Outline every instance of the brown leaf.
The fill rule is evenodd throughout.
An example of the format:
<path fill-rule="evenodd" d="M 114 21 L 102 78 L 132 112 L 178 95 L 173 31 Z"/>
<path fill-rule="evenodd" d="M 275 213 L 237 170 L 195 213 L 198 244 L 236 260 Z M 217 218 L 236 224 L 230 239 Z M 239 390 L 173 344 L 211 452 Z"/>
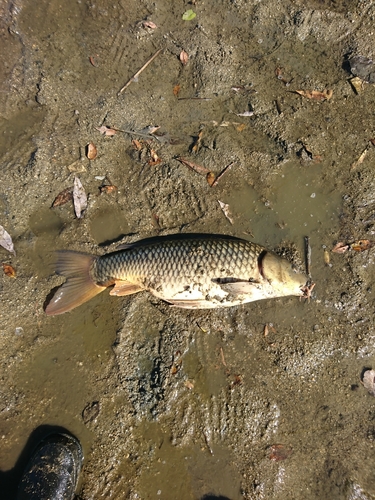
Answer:
<path fill-rule="evenodd" d="M 86 424 L 96 419 L 99 414 L 100 410 L 100 405 L 98 401 L 93 401 L 95 402 L 90 403 L 86 406 L 82 412 L 82 417 L 85 424 Z"/>
<path fill-rule="evenodd" d="M 56 197 L 52 204 L 51 208 L 53 208 L 64 205 L 73 199 L 73 189 L 72 187 L 68 187 L 59 193 Z"/>
<path fill-rule="evenodd" d="M 182 64 L 185 65 L 187 64 L 189 57 L 187 53 L 183 50 L 182 50 L 179 56 L 179 58 Z"/>
<path fill-rule="evenodd" d="M 286 446 L 282 444 L 275 444 L 269 447 L 269 459 L 275 461 L 281 461 L 286 459 L 291 455 L 293 451 L 291 447 L 290 446 Z"/>
<path fill-rule="evenodd" d="M 202 139 L 203 135 L 203 130 L 200 130 L 198 134 L 198 136 L 192 148 L 192 151 L 195 153 L 197 153 L 201 144 Z"/>
<path fill-rule="evenodd" d="M 349 245 L 342 242 L 338 242 L 334 247 L 333 249 L 332 247 L 332 252 L 336 253 L 340 253 L 341 254 L 345 252 L 349 249 Z"/>
<path fill-rule="evenodd" d="M 304 97 L 315 100 L 322 101 L 328 100 L 332 98 L 333 92 L 332 90 L 325 90 L 321 92 L 319 91 L 311 90 L 313 91 L 307 90 L 296 90 L 295 92 Z"/>
<path fill-rule="evenodd" d="M 360 252 L 367 250 L 371 248 L 375 245 L 375 242 L 365 239 L 360 239 L 362 240 L 357 240 L 357 241 L 350 244 L 351 248 L 355 251 Z"/>
<path fill-rule="evenodd" d="M 216 177 L 214 173 L 213 172 L 209 172 L 206 177 L 208 184 L 212 187 L 216 179 Z"/>
<path fill-rule="evenodd" d="M 202 166 L 189 161 L 181 157 L 176 158 L 176 159 L 197 173 L 201 175 L 207 176 L 208 173 L 210 173 L 210 170 L 205 167 Z"/>
<path fill-rule="evenodd" d="M 92 55 L 91 57 L 90 55 L 89 60 L 92 65 L 92 66 L 97 67 L 98 67 L 98 64 L 97 64 L 95 59 Z"/>
<path fill-rule="evenodd" d="M 104 185 L 99 187 L 100 194 L 104 193 L 108 194 L 109 193 L 113 193 L 117 191 L 117 187 L 114 185 Z"/>
<path fill-rule="evenodd" d="M 136 139 L 133 139 L 132 142 L 133 147 L 138 151 L 140 151 L 143 147 L 142 143 Z"/>
<path fill-rule="evenodd" d="M 89 143 L 86 148 L 86 155 L 89 160 L 94 160 L 97 156 L 97 149 L 94 143 Z"/>
<path fill-rule="evenodd" d="M 14 278 L 16 277 L 16 272 L 14 268 L 10 265 L 8 264 L 2 263 L 3 270 L 5 275 L 9 277 Z"/>
<path fill-rule="evenodd" d="M 177 97 L 179 93 L 181 88 L 179 84 L 178 84 L 174 86 L 173 90 L 173 94 Z"/>
<path fill-rule="evenodd" d="M 161 159 L 153 149 L 150 149 L 150 152 L 151 160 L 148 161 L 148 164 L 151 166 L 153 166 L 161 163 L 162 161 Z"/>
<path fill-rule="evenodd" d="M 102 135 L 107 136 L 112 136 L 116 134 L 117 133 L 116 129 L 111 128 L 107 126 L 102 125 L 101 127 L 95 127 Z"/>

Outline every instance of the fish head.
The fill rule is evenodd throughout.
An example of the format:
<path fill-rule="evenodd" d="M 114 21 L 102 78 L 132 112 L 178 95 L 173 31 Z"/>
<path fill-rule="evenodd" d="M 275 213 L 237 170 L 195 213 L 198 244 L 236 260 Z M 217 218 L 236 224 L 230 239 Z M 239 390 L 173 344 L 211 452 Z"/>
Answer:
<path fill-rule="evenodd" d="M 275 296 L 286 296 L 290 295 L 303 296 L 303 292 L 302 288 L 307 284 L 307 277 L 305 274 L 297 272 L 289 261 L 273 253 L 267 252 L 263 258 L 261 264 L 261 275 L 268 281 L 275 293 Z"/>

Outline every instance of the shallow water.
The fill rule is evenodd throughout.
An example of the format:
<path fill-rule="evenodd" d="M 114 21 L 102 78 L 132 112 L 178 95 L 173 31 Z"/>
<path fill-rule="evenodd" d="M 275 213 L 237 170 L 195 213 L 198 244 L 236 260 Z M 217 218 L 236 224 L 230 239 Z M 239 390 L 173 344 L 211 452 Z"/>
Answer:
<path fill-rule="evenodd" d="M 373 2 L 207 2 L 185 3 L 119 1 L 111 6 L 105 1 L 30 2 L 26 0 L 1 5 L 1 36 L 10 58 L 1 55 L 0 142 L 2 181 L 0 189 L 1 224 L 12 235 L 17 254 L 15 258 L 0 248 L 1 260 L 16 267 L 17 279 L 0 276 L 1 405 L 0 410 L 0 483 L 11 499 L 22 467 L 22 451 L 32 431 L 43 425 L 63 426 L 78 436 L 84 447 L 85 465 L 81 481 L 81 498 L 196 499 L 208 494 L 235 499 L 317 498 L 370 499 L 375 496 L 374 455 L 374 401 L 360 384 L 361 370 L 375 362 L 373 327 L 373 251 L 344 255 L 330 253 L 330 267 L 324 264 L 323 247 L 332 248 L 335 242 L 373 237 L 373 147 L 356 170 L 351 168 L 374 135 L 374 86 L 367 85 L 362 94 L 354 94 L 344 62 L 347 54 L 354 51 L 370 57 L 375 6 Z M 63 280 L 53 275 L 53 250 L 64 247 L 97 254 L 113 249 L 116 241 L 180 232 L 224 233 L 251 239 L 272 249 L 288 250 L 302 266 L 304 261 L 304 236 L 309 236 L 312 249 L 311 273 L 316 285 L 311 302 L 290 298 L 263 301 L 232 309 L 211 311 L 185 311 L 170 307 L 145 293 L 116 299 L 105 292 L 69 314 L 47 318 L 42 310 L 49 293 Z M 75 219 L 72 202 L 51 210 L 56 195 L 73 184 L 75 174 L 80 178 L 90 198 L 84 218 Z M 163 137 L 136 150 L 130 140 L 139 137 L 118 132 L 114 137 L 102 137 L 96 129 L 103 124 L 116 128 L 138 131 L 149 125 L 159 125 Z M 210 189 L 205 178 L 175 160 L 180 155 L 218 174 L 227 164 L 234 163 L 216 187 Z M 315 103 L 296 94 L 293 90 L 333 88 L 333 100 Z M 117 92 L 160 47 L 164 50 L 118 98 Z M 272 460 L 269 447 L 280 443 L 293 453 L 279 461 Z M 100 176 L 107 176 L 118 191 L 99 195 Z M 95 142 L 99 155 L 93 162 L 84 157 L 87 143 Z M 186 23 L 180 18 L 187 7 L 198 11 L 196 20 Z M 90 420 L 82 412 L 96 401 L 100 412 Z M 223 215 L 217 200 L 229 204 L 233 225 Z M 150 148 L 163 160 L 150 166 Z M 184 67 L 178 57 L 183 48 L 190 56 Z M 141 25 L 146 17 L 158 25 L 154 30 Z M 274 76 L 279 66 L 288 85 Z M 250 109 L 255 113 L 249 117 L 237 116 Z M 191 151 L 201 131 L 198 149 Z"/>

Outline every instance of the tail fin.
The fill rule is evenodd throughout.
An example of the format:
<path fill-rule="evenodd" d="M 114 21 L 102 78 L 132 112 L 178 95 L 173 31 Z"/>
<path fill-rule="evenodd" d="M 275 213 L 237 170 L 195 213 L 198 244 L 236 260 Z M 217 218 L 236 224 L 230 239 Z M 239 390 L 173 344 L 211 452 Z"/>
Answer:
<path fill-rule="evenodd" d="M 56 273 L 67 277 L 66 281 L 55 293 L 45 310 L 47 315 L 57 315 L 71 310 L 89 300 L 104 290 L 106 286 L 98 286 L 93 280 L 90 274 L 90 270 L 93 263 L 97 257 L 87 254 L 71 251 L 57 251 L 58 258 L 56 266 Z"/>

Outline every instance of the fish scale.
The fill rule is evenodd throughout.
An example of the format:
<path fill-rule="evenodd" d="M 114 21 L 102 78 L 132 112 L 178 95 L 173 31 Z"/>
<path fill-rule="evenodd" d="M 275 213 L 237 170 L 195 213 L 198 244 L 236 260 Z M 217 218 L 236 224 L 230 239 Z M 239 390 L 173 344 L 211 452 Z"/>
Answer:
<path fill-rule="evenodd" d="M 122 251 L 100 257 L 96 262 L 96 266 L 93 276 L 98 283 L 105 283 L 115 279 L 126 280 L 142 280 L 148 276 L 170 283 L 190 275 L 203 274 L 206 279 L 210 280 L 215 278 L 236 277 L 249 279 L 257 267 L 257 256 L 265 249 L 256 244 L 249 242 L 214 239 L 171 241 L 152 244 L 144 249 L 136 244 Z"/>

